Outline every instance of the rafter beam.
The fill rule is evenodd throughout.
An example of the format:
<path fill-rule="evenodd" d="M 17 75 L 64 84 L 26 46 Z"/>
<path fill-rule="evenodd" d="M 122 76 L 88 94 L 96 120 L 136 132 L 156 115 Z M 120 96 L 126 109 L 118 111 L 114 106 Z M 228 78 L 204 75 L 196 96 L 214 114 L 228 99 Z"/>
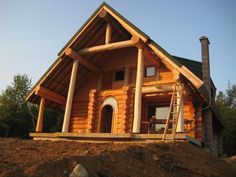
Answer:
<path fill-rule="evenodd" d="M 69 48 L 68 48 L 65 53 L 65 55 L 66 55 L 75 60 L 78 60 L 79 63 L 91 70 L 95 72 L 95 73 L 99 73 L 100 75 L 101 71 L 96 65 L 95 65 L 84 58 L 79 54 L 74 51 L 73 49 Z"/>
<path fill-rule="evenodd" d="M 66 97 L 63 96 L 55 92 L 45 88 L 41 86 L 38 86 L 35 91 L 35 94 L 42 97 L 46 98 L 48 100 L 52 101 L 61 105 L 65 105 L 66 103 Z"/>
<path fill-rule="evenodd" d="M 95 53 L 107 51 L 123 48 L 134 47 L 140 42 L 140 39 L 135 37 L 132 37 L 132 39 L 124 41 L 111 43 L 103 45 L 96 46 L 87 48 L 81 49 L 77 52 L 77 55 L 81 55 Z"/>

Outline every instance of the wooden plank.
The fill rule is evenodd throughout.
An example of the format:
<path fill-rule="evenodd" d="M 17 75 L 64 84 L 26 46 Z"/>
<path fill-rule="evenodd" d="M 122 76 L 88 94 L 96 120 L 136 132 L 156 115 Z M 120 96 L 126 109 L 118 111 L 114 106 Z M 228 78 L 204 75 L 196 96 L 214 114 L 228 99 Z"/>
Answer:
<path fill-rule="evenodd" d="M 62 133 L 57 132 L 55 133 L 30 133 L 30 137 L 39 138 L 58 138 L 58 140 L 65 138 L 73 138 L 73 140 L 80 139 L 88 139 L 88 140 L 92 138 L 95 141 L 101 139 L 108 139 L 113 140 L 115 141 L 120 139 L 120 140 L 124 139 L 131 140 L 131 144 L 133 139 L 133 141 L 140 140 L 161 140 L 162 136 L 162 134 L 140 134 L 120 133 L 113 134 L 107 133 L 76 133 L 78 132 Z M 186 135 L 186 133 L 177 133 L 176 136 L 176 140 L 186 140 L 186 139 L 192 142 L 189 137 L 189 136 Z M 169 139 L 171 138 L 171 134 L 167 134 L 167 139 Z M 196 144 L 198 144 L 197 141 Z"/>
<path fill-rule="evenodd" d="M 135 37 L 131 37 L 133 38 L 130 40 L 129 40 L 118 42 L 111 43 L 103 45 L 96 46 L 87 48 L 81 49 L 77 52 L 78 55 L 82 55 L 87 54 L 95 53 L 107 51 L 118 49 L 130 47 L 134 47 L 136 44 L 140 42 L 140 39 Z"/>
<path fill-rule="evenodd" d="M 48 100 L 52 101 L 61 105 L 65 105 L 66 101 L 66 97 L 63 96 L 57 93 L 45 88 L 41 86 L 38 86 L 35 91 L 35 94 L 40 96 L 43 97 L 44 97 Z"/>
<path fill-rule="evenodd" d="M 161 133 L 159 134 L 133 134 L 133 139 L 160 139 L 158 140 L 162 139 L 163 134 Z M 186 138 L 186 133 L 177 133 L 175 139 L 185 140 Z M 172 136 L 173 138 L 172 134 L 166 134 L 166 140 L 172 140 Z"/>
<path fill-rule="evenodd" d="M 101 72 L 101 71 L 97 66 L 85 59 L 73 50 L 74 49 L 68 48 L 65 53 L 66 55 L 75 60 L 78 60 L 78 62 L 86 67 L 91 70 L 95 72 L 100 74 Z"/>

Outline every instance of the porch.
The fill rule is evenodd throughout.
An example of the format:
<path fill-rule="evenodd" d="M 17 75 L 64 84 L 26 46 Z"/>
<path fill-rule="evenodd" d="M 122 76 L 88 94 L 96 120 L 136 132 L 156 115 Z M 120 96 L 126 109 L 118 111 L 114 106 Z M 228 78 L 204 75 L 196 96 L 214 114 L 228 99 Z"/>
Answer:
<path fill-rule="evenodd" d="M 158 142 L 162 141 L 163 134 L 143 134 L 125 133 L 119 134 L 105 133 L 70 133 L 57 132 L 53 133 L 30 133 L 30 137 L 31 137 L 35 140 L 50 140 L 54 141 L 56 140 L 73 141 L 82 142 L 99 143 L 97 142 L 104 143 L 143 143 Z M 176 133 L 175 138 L 175 140 L 179 140 L 188 141 L 195 144 L 199 146 L 201 146 L 201 142 L 193 138 L 185 133 Z M 166 140 L 172 141 L 172 137 L 171 133 L 166 135 Z"/>

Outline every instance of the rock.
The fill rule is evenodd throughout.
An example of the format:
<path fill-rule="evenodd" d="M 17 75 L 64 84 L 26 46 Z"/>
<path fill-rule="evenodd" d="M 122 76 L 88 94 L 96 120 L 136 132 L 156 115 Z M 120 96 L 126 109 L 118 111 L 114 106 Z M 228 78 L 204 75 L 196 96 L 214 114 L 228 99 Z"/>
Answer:
<path fill-rule="evenodd" d="M 159 159 L 159 157 L 157 155 L 153 154 L 152 157 L 153 161 L 158 161 Z"/>
<path fill-rule="evenodd" d="M 71 177 L 89 177 L 87 170 L 80 164 L 78 164 L 74 167 L 73 172 L 68 176 Z"/>

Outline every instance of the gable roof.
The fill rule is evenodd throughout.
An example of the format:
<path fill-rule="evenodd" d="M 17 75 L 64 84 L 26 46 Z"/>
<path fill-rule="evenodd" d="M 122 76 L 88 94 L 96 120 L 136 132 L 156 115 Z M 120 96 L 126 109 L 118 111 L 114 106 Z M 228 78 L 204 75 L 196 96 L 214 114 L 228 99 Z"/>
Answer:
<path fill-rule="evenodd" d="M 178 72 L 184 76 L 198 89 L 200 93 L 207 102 L 209 95 L 200 76 L 198 71 L 193 69 L 193 63 L 185 60 L 179 57 L 174 57 L 171 55 L 152 40 L 151 40 L 149 36 L 139 29 L 116 11 L 104 2 L 100 6 L 91 16 L 85 23 L 68 42 L 61 50 L 58 54 L 58 58 L 53 64 L 35 85 L 26 97 L 27 101 L 33 95 L 36 87 L 44 82 L 50 74 L 59 64 L 63 62 L 62 58 L 65 57 L 64 54 L 67 48 L 71 47 L 84 33 L 85 30 L 89 28 L 92 23 L 96 20 L 96 18 L 103 9 L 110 15 L 126 30 L 131 34 L 141 39 L 144 43 L 152 52 L 154 54 L 160 58 L 164 64 L 168 67 L 174 68 Z M 198 65 L 197 63 L 194 64 Z"/>
<path fill-rule="evenodd" d="M 115 10 L 107 4 L 104 1 L 98 8 L 86 22 L 77 32 L 62 49 L 58 54 L 60 56 L 65 52 L 66 48 L 70 47 L 80 34 L 91 22 L 98 14 L 100 12 L 104 9 L 106 11 L 113 17 L 127 30 L 132 34 L 133 34 L 143 40 L 143 42 L 149 46 L 154 52 L 156 54 L 162 59 L 170 65 L 174 67 L 176 69 L 191 81 L 195 87 L 200 88 L 203 84 L 203 83 L 200 78 L 199 78 L 187 68 L 183 65 L 182 65 L 173 57 L 166 51 L 156 43 L 152 40 L 150 38 L 148 35 L 138 28 Z M 159 55 L 160 53 L 166 57 L 162 57 Z"/>
<path fill-rule="evenodd" d="M 189 59 L 183 58 L 184 57 L 173 56 L 180 64 L 185 66 L 198 77 L 201 78 L 202 78 L 202 63 L 200 62 Z"/>
<path fill-rule="evenodd" d="M 59 52 L 58 55 L 59 56 L 61 56 L 65 50 L 67 48 L 77 39 L 80 34 L 91 22 L 99 13 L 102 9 L 104 9 L 114 17 L 118 17 L 118 18 L 122 19 L 122 21 L 130 26 L 131 30 L 132 31 L 136 31 L 138 35 L 139 34 L 141 35 L 138 37 L 143 37 L 141 38 L 145 41 L 149 39 L 150 37 L 137 27 L 120 14 L 114 9 L 106 3 L 104 1 L 95 11 L 87 20 L 81 27 L 72 37 Z"/>

